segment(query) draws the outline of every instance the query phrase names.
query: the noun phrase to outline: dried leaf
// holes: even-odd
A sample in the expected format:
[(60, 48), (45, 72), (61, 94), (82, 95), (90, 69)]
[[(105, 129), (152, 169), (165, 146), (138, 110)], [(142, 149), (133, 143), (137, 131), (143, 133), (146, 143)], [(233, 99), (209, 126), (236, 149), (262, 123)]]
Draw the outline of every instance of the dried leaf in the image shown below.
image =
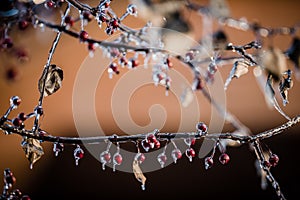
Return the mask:
[(280, 107), (275, 97), (275, 92), (273, 88), (273, 78), (271, 74), (269, 74), (266, 85), (265, 92), (265, 96), (268, 102), (270, 102), (277, 111), (288, 120), (290, 120), (290, 117), (286, 114), (285, 113)]
[(133, 172), (135, 176), (135, 177), (138, 181), (142, 183), (141, 188), (142, 186), (142, 190), (145, 190), (145, 186), (146, 178), (143, 173), (139, 165), (139, 164), (138, 160), (134, 159), (133, 164)]
[(261, 63), (263, 67), (267, 70), (267, 72), (272, 74), (273, 78), (275, 81), (279, 81), (281, 79), (282, 75), (287, 69), (286, 57), (285, 56), (279, 48), (275, 48), (271, 47), (263, 53)]
[(283, 102), (283, 104), (285, 107), (288, 102), (288, 90), (293, 87), (293, 82), (291, 76), (291, 70), (289, 70), (284, 74), (288, 76), (287, 77), (283, 77), (281, 82), (279, 84), (279, 88), (280, 94), (282, 98)]
[(46, 77), (45, 78), (44, 97), (48, 96), (54, 93), (59, 89), (61, 88), (62, 84), (63, 76), (63, 72), (61, 68), (53, 64), (49, 66), (48, 73), (40, 78), (38, 87), (41, 94), (43, 91), (43, 87), (44, 79), (42, 78)]
[(269, 75), (269, 76), (266, 83), (265, 92), (265, 97), (267, 98), (268, 102), (270, 102), (273, 106), (275, 97), (275, 92), (273, 88), (273, 82), (272, 75)]
[(39, 140), (31, 138), (24, 138), (21, 144), (22, 147), (25, 153), (25, 157), (26, 156), (30, 163), (30, 168), (32, 169), (34, 163), (38, 161), (44, 153), (44, 152)]
[(249, 62), (245, 60), (241, 61), (236, 61), (233, 66), (231, 71), (227, 79), (226, 80), (224, 87), (225, 91), (232, 80), (234, 78), (238, 78), (243, 75), (247, 73), (248, 73)]

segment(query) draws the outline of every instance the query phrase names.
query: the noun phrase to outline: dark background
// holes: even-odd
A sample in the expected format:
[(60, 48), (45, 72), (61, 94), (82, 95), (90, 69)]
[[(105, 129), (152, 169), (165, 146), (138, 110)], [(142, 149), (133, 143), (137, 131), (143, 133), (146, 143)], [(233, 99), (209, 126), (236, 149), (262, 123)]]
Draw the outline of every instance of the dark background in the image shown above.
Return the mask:
[[(227, 149), (232, 161), (224, 167), (217, 161), (212, 169), (205, 171), (202, 159), (196, 158), (191, 164), (185, 156), (175, 164), (169, 165), (163, 169), (152, 172), (144, 173), (147, 178), (146, 191), (140, 190), (140, 183), (136, 181), (133, 174), (119, 171), (113, 173), (111, 167), (103, 171), (98, 160), (89, 154), (87, 150), (84, 159), (80, 161), (79, 166), (75, 166), (73, 155), (73, 147), (66, 146), (64, 152), (56, 158), (52, 152), (52, 144), (44, 143), (45, 154), (35, 165), (33, 170), (29, 170), (29, 164), (20, 146), (21, 138), (17, 136), (7, 136), (0, 134), (0, 171), (8, 167), (13, 171), (17, 179), (15, 187), (28, 194), (34, 199), (98, 199), (107, 197), (118, 199), (159, 199), (163, 198), (172, 199), (192, 198), (211, 199), (277, 199), (274, 190), (269, 186), (265, 191), (260, 188), (260, 179), (257, 175), (254, 164), (255, 154), (245, 145), (240, 147)], [(1, 72), (4, 78), (4, 69), (9, 66), (16, 66), (21, 75), (17, 82), (9, 82), (2, 78), (0, 82), (0, 112), (4, 113), (8, 106), (8, 101), (11, 95), (19, 95), (23, 101), (20, 109), (25, 112), (31, 112), (37, 102), (38, 95), (37, 84), (42, 68), (47, 58), (47, 54), (54, 36), (53, 32), (46, 29), (45, 33), (31, 28), (21, 32), (16, 30), (11, 33), (17, 45), (26, 49), (30, 54), (30, 60), (25, 64), (15, 63), (12, 57), (7, 57), (1, 53)], [(58, 64), (64, 69), (65, 77), (62, 89), (56, 94), (46, 99), (44, 106), (45, 115), (41, 127), (54, 135), (69, 136), (77, 136), (72, 114), (72, 92), (74, 80), (79, 67), (88, 53), (85, 47), (74, 39), (67, 36), (63, 36), (54, 57), (54, 62)], [(227, 108), (255, 133), (275, 127), (285, 122), (284, 118), (273, 109), (269, 109), (251, 71), (245, 76), (232, 82), (227, 92)], [(274, 175), (287, 199), (298, 199), (299, 181), (300, 175), (298, 163), (299, 155), (299, 125), (282, 134), (264, 141), (280, 158), (279, 165), (271, 170)], [(237, 18), (246, 17), (250, 22), (257, 21), (267, 27), (291, 26), (300, 21), (299, 2), (295, 1), (238, 1), (232, 0), (227, 2), (231, 10), (232, 17)], [(104, 76), (98, 86), (103, 93), (97, 94), (97, 113), (101, 118), (100, 123), (107, 135), (122, 132), (113, 120), (111, 111), (107, 108), (110, 104), (111, 90), (118, 77), (111, 80)], [(153, 103), (153, 96), (158, 96), (165, 92), (163, 88), (147, 87), (147, 90), (141, 90), (142, 94), (135, 97), (132, 101), (134, 111), (132, 117), (140, 125), (145, 125), (149, 122), (147, 110)], [(162, 131), (173, 131), (177, 129), (180, 115), (177, 108), (177, 102), (172, 99), (162, 98), (159, 104), (166, 105), (169, 118)], [(283, 109), (290, 117), (299, 114), (299, 81), (295, 81), (294, 86), (290, 93), (290, 104)], [(226, 28), (225, 29), (230, 41), (236, 44), (244, 44), (254, 39), (253, 34)], [(267, 39), (266, 44), (272, 44), (283, 50), (288, 49), (292, 38), (288, 36), (277, 36), (271, 41)], [(208, 122), (210, 118), (209, 105), (202, 95), (197, 93), (201, 106), (201, 121)], [(195, 29), (195, 39), (201, 38), (201, 17), (192, 13), (187, 15)], [(91, 36), (102, 39), (106, 37), (103, 32), (97, 28), (95, 23), (86, 28)], [(120, 15), (127, 6), (127, 1), (113, 1), (112, 6)], [(146, 22), (137, 18), (125, 22), (130, 26), (138, 28)], [(230, 67), (220, 69), (224, 79), (229, 74)], [(180, 68), (183, 74), (192, 80), (187, 68)], [(126, 144), (121, 147), (135, 151), (133, 144)], [(201, 141), (198, 141), (194, 149), (200, 148)], [(288, 66), (292, 69), (292, 63), (288, 62)], [(205, 5), (207, 1), (198, 1)], [(226, 126), (224, 132), (231, 128)], [(193, 131), (194, 127), (186, 128)], [(93, 4), (98, 1), (88, 1)], [(48, 19), (56, 20), (54, 16)], [(94, 134), (91, 129), (88, 134)]]

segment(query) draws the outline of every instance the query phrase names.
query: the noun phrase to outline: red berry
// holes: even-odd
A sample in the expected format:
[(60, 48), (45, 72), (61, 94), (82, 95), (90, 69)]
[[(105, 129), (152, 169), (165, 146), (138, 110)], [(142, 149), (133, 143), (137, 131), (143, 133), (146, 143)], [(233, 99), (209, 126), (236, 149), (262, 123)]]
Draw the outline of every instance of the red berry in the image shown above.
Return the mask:
[(23, 195), (21, 199), (22, 200), (31, 200), (29, 196), (27, 195)]
[(114, 18), (111, 22), (111, 26), (115, 29), (119, 27), (119, 23), (117, 19)]
[(146, 152), (147, 151), (149, 150), (151, 146), (149, 142), (146, 140), (142, 140), (141, 144)]
[(113, 70), (115, 72), (119, 71), (118, 70), (118, 67), (116, 63), (115, 64), (114, 62), (110, 64), (109, 68)]
[(212, 167), (214, 163), (213, 158), (211, 157), (206, 157), (205, 160), (205, 169), (208, 169)]
[(46, 7), (49, 8), (53, 8), (55, 4), (54, 3), (52, 0), (46, 2)]
[(127, 12), (131, 15), (135, 15), (135, 17), (137, 13), (137, 9), (136, 5), (132, 4), (129, 4), (127, 8)]
[(23, 49), (18, 49), (15, 53), (17, 57), (20, 62), (24, 62), (29, 60), (28, 53)]
[(135, 158), (139, 163), (141, 163), (145, 161), (145, 159), (146, 159), (144, 154), (142, 153), (138, 153)]
[(120, 165), (122, 162), (122, 156), (119, 154), (118, 154), (114, 156), (114, 160), (116, 164)]
[(23, 112), (21, 112), (20, 114), (19, 112), (18, 118), (23, 121), (25, 121), (27, 119), (27, 115)]
[(122, 56), (119, 61), (121, 63), (119, 64), (127, 65), (128, 63), (127, 59), (125, 58), (127, 57)]
[(107, 19), (104, 15), (100, 15), (99, 18), (100, 21), (103, 22), (107, 22)]
[(191, 140), (191, 145), (195, 145), (196, 141), (195, 137), (194, 139), (193, 137)]
[(194, 55), (193, 52), (188, 52), (187, 54), (186, 52), (186, 57), (187, 61), (190, 61), (194, 59)]
[(267, 168), (271, 167), (271, 165), (269, 161), (265, 160), (263, 163), (263, 165), (267, 167)]
[(13, 106), (19, 106), (21, 103), (21, 99), (17, 96), (12, 96), (10, 99), (10, 105)]
[(84, 152), (82, 150), (78, 150), (76, 153), (76, 157), (80, 158), (81, 160), (84, 156)]
[(207, 132), (207, 127), (205, 123), (201, 122), (199, 122), (196, 127), (197, 131), (202, 133), (202, 134)]
[(4, 40), (2, 42), (3, 49), (4, 48), (12, 48), (13, 46), (13, 40), (9, 37), (8, 37), (4, 38)]
[(149, 134), (147, 137), (147, 141), (151, 143), (155, 143), (157, 140), (154, 134)]
[(270, 163), (272, 167), (274, 167), (278, 164), (279, 160), (279, 157), (275, 154), (271, 154), (269, 159), (269, 163)]
[(157, 149), (159, 149), (161, 145), (159, 141), (158, 140), (154, 143), (154, 147)]
[(193, 148), (190, 148), (186, 150), (186, 155), (190, 157), (195, 157), (196, 154)]
[(69, 25), (72, 26), (73, 26), (74, 22), (74, 21), (70, 15), (68, 15), (67, 17), (66, 15), (64, 22)]
[(16, 68), (13, 67), (9, 69), (6, 71), (6, 78), (11, 81), (15, 81), (19, 79), (20, 75), (19, 70)]
[(95, 51), (96, 47), (97, 46), (93, 43), (92, 42), (88, 43), (88, 50), (91, 51)]
[(115, 32), (114, 31), (111, 27), (107, 27), (105, 30), (106, 34), (111, 35)]
[(159, 162), (166, 163), (167, 159), (167, 156), (164, 154), (161, 155), (160, 154), (158, 159), (161, 161)]
[(176, 160), (181, 158), (182, 156), (182, 154), (180, 150), (178, 149), (174, 149), (172, 152), (172, 157), (175, 162), (176, 162)]
[(81, 41), (86, 41), (88, 38), (88, 33), (87, 32), (83, 30), (82, 32), (81, 30), (79, 37)]
[(84, 11), (82, 15), (83, 17), (83, 19), (87, 20), (89, 23), (92, 19), (92, 16), (90, 12), (86, 11)]
[(139, 65), (139, 61), (135, 59), (132, 59), (131, 62), (131, 67), (134, 68), (138, 66)]
[(17, 127), (21, 126), (23, 122), (22, 121), (22, 120), (18, 118), (14, 118), (12, 121), (13, 125), (17, 126)]
[(110, 153), (105, 153), (104, 156), (104, 158), (106, 162), (110, 162), (111, 158), (111, 157)]
[(181, 159), (182, 158), (182, 154), (181, 151), (177, 151), (175, 155), (177, 159)]
[(230, 158), (228, 154), (224, 153), (222, 153), (219, 157), (219, 161), (224, 165), (228, 163), (230, 160)]
[(27, 20), (22, 20), (18, 22), (18, 26), (20, 30), (24, 30), (28, 27), (29, 23)]
[(208, 68), (209, 73), (214, 74), (217, 70), (217, 66), (214, 64), (210, 64)]

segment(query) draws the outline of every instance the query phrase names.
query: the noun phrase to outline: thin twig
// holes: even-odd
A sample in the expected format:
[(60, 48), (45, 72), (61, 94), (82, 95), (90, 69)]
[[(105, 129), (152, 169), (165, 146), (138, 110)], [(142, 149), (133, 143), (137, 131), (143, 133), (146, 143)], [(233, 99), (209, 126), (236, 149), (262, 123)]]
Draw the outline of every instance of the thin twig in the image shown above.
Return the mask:
[[(84, 143), (89, 144), (103, 142), (109, 140), (113, 142), (124, 142), (140, 140), (145, 139), (148, 133), (139, 134), (135, 135), (127, 135), (115, 137), (114, 135), (110, 136), (81, 137), (67, 137), (53, 136), (44, 131), (43, 130), (44, 134), (33, 134), (33, 131), (23, 129), (21, 130), (16, 127), (4, 123), (0, 125), (0, 129), (7, 134), (17, 134), (23, 136), (23, 137), (34, 138), (42, 141), (55, 143), (54, 142), (69, 144), (79, 144)], [(168, 133), (157, 133), (157, 138), (162, 140), (167, 139), (181, 139), (194, 137), (195, 138), (223, 139), (229, 139), (240, 142), (242, 144), (247, 143), (251, 143), (259, 139), (260, 140), (266, 139), (279, 134), (285, 131), (300, 122), (300, 115), (299, 115), (287, 122), (277, 127), (255, 135), (241, 135), (229, 133), (215, 133), (204, 135), (200, 134), (197, 132)]]
[(266, 176), (269, 181), (274, 189), (275, 189), (276, 193), (279, 198), (279, 199), (284, 200), (286, 199), (283, 194), (280, 188), (279, 184), (275, 179), (271, 172), (270, 173), (270, 169), (266, 166), (264, 164), (265, 159), (260, 145), (258, 141), (259, 140), (254, 140), (254, 142), (252, 144), (253, 148), (254, 146), (255, 153), (260, 164), (260, 168), (266, 173)]
[[(60, 38), (61, 34), (61, 32), (58, 32), (53, 42), (49, 52), (47, 61), (42, 74), (40, 80), (42, 80), (42, 85), (38, 87), (41, 87), (40, 95), (39, 99), (38, 106), (42, 106), (43, 102), (45, 88), (47, 75), (48, 73), (50, 64), (54, 53)], [(65, 18), (68, 14), (70, 10), (70, 4), (68, 4), (62, 17), (61, 26), (64, 24), (64, 20)], [(36, 115), (33, 128), (33, 132), (34, 132), (38, 129), (39, 117), (37, 116)]]

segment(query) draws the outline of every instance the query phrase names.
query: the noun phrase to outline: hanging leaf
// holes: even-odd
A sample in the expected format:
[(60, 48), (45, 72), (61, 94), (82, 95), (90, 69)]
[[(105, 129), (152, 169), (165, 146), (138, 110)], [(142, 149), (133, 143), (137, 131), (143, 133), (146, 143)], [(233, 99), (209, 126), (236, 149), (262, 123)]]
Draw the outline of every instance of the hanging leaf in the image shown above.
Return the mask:
[(242, 61), (236, 61), (233, 66), (231, 71), (227, 79), (226, 80), (224, 87), (225, 91), (232, 80), (234, 78), (238, 78), (243, 75), (247, 73), (248, 73), (248, 68), (250, 65), (248, 61), (244, 60)]
[(277, 111), (288, 120), (290, 120), (290, 117), (284, 113), (284, 112), (280, 107), (275, 97), (275, 92), (273, 88), (273, 78), (271, 74), (269, 74), (266, 85), (265, 90), (265, 96), (268, 102), (270, 102)]
[(31, 170), (33, 168), (33, 164), (39, 160), (44, 153), (44, 152), (39, 140), (31, 138), (24, 138), (21, 144), (22, 147), (25, 153), (25, 155), (29, 161), (30, 162), (30, 166)]
[(280, 80), (282, 76), (282, 75), (287, 69), (286, 57), (285, 56), (280, 49), (271, 47), (263, 53), (261, 62), (262, 66), (266, 69), (267, 73), (271, 73), (273, 78), (276, 82)]
[(135, 177), (138, 181), (142, 183), (141, 188), (142, 186), (142, 190), (145, 190), (145, 186), (146, 178), (143, 173), (139, 165), (139, 161), (136, 159), (134, 159), (133, 164), (133, 172), (135, 176)]
[(291, 70), (287, 70), (287, 72), (283, 74), (287, 76), (288, 77), (283, 77), (282, 80), (279, 84), (279, 88), (280, 94), (282, 98), (283, 102), (283, 104), (285, 107), (288, 102), (288, 90), (293, 86), (293, 82), (291, 76), (291, 72), (292, 74)]
[[(62, 84), (63, 77), (63, 73), (62, 69), (54, 64), (53, 64), (49, 66), (48, 73), (40, 78), (38, 87), (41, 94), (43, 91), (43, 89), (44, 89), (44, 97), (51, 95), (61, 88)], [(44, 88), (43, 87), (44, 81), (45, 83), (45, 84)], [(45, 81), (44, 79), (45, 77)]]

